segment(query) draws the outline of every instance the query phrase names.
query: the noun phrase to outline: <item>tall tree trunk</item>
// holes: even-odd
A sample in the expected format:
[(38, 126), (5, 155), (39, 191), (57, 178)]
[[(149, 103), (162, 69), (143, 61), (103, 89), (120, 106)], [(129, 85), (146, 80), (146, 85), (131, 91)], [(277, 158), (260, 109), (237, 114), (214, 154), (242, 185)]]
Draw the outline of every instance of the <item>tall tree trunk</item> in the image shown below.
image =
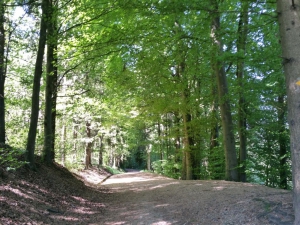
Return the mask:
[(237, 51), (239, 55), (237, 62), (237, 69), (236, 73), (239, 87), (238, 92), (239, 99), (238, 102), (238, 128), (240, 148), (239, 149), (239, 167), (240, 165), (239, 174), (239, 180), (246, 183), (246, 168), (247, 150), (246, 145), (247, 147), (246, 138), (246, 104), (244, 94), (244, 84), (243, 86), (244, 80), (244, 60), (246, 49), (246, 43), (248, 31), (248, 17), (249, 1), (244, 0), (241, 2), (242, 6), (242, 10), (240, 14), (238, 30)]
[[(182, 93), (182, 99), (183, 103), (185, 106), (183, 112), (181, 112), (183, 120), (183, 148), (182, 169), (182, 179), (185, 180), (190, 180), (193, 178), (192, 165), (192, 153), (191, 155), (192, 148), (191, 150), (193, 140), (192, 139), (190, 129), (190, 125), (192, 118), (190, 111), (188, 108), (188, 104), (190, 96), (190, 93), (188, 81), (186, 79), (187, 84)], [(178, 73), (177, 75), (179, 78), (183, 78), (183, 74), (185, 69), (185, 63), (183, 62), (181, 63), (180, 63), (177, 69)]]
[(277, 0), (277, 9), (279, 22), (282, 51), (283, 64), (285, 73), (287, 94), (288, 116), (288, 120), (290, 128), (290, 145), (292, 161), (293, 192), (293, 197), (295, 216), (295, 220), (294, 224), (300, 224), (300, 144), (299, 140), (300, 134), (300, 109), (299, 105), (300, 87), (300, 41), (299, 37), (300, 31), (300, 0), (293, 0), (289, 1), (285, 0)]
[(148, 145), (146, 149), (147, 149), (147, 170), (150, 171), (151, 169), (151, 152), (152, 148), (151, 144), (149, 145)]
[(86, 142), (85, 157), (85, 169), (87, 169), (92, 165), (91, 158), (92, 146), (93, 142), (91, 140), (91, 123), (90, 121), (86, 121), (86, 133), (88, 141)]
[[(54, 32), (53, 33), (53, 40), (50, 42), (53, 42), (53, 60), (52, 64), (53, 74), (53, 80), (52, 85), (53, 83), (52, 90), (53, 90), (52, 97), (52, 116), (51, 114), (52, 122), (52, 136), (51, 134), (52, 139), (51, 144), (52, 142), (51, 152), (55, 153), (55, 140), (56, 134), (55, 136), (56, 128), (56, 114), (57, 116), (56, 109), (57, 103), (58, 83), (58, 59), (57, 55), (58, 37), (57, 14), (57, 10), (58, 0), (56, 0), (54, 6), (52, 2), (53, 7), (53, 11), (52, 16), (53, 14), (53, 20), (54, 20), (52, 24)], [(54, 161), (55, 154), (53, 155), (53, 159)]]
[(46, 41), (47, 21), (48, 0), (42, 0), (42, 13), (41, 20), (39, 41), (37, 54), (35, 66), (34, 77), (32, 97), (31, 108), (31, 113), (30, 124), (27, 141), (26, 152), (26, 159), (29, 163), (29, 167), (34, 170), (36, 169), (34, 157), (35, 147), (36, 135), (39, 113), (39, 102), (40, 86), (40, 82), (43, 70), (42, 71), (44, 53)]
[(4, 26), (5, 20), (5, 13), (4, 0), (0, 1), (0, 146), (3, 145), (4, 147), (6, 139), (5, 120), (5, 104), (4, 91), (6, 74), (5, 73), (5, 30)]
[(235, 145), (234, 133), (233, 126), (230, 103), (228, 97), (228, 88), (225, 70), (223, 64), (219, 61), (218, 56), (222, 55), (222, 47), (221, 39), (218, 34), (220, 29), (220, 17), (218, 7), (218, 2), (215, 0), (211, 0), (211, 4), (213, 8), (211, 28), (211, 36), (213, 43), (214, 51), (214, 55), (212, 61), (212, 67), (216, 77), (217, 81), (219, 101), (221, 112), (222, 126), (223, 132), (223, 136), (225, 155), (225, 161), (226, 165), (225, 172), (225, 179), (227, 180), (238, 181), (237, 160)]
[(55, 90), (54, 89), (56, 86), (55, 81), (57, 81), (57, 58), (56, 54), (57, 46), (57, 42), (56, 17), (56, 13), (54, 9), (54, 5), (52, 0), (49, 0), (48, 19), (49, 17), (47, 28), (48, 28), (47, 35), (47, 70), (46, 80), (45, 103), (45, 109), (44, 132), (44, 147), (43, 151), (44, 161), (48, 164), (54, 163), (55, 154), (54, 150), (55, 130), (55, 120), (56, 112), (55, 114), (56, 108), (53, 107), (56, 106)]
[(183, 153), (183, 164), (182, 179), (185, 180), (190, 180), (193, 178), (192, 167), (192, 161), (191, 152), (192, 140), (190, 136), (190, 129), (191, 115), (188, 113), (187, 113), (183, 115), (183, 129), (184, 133), (183, 142), (184, 146)]

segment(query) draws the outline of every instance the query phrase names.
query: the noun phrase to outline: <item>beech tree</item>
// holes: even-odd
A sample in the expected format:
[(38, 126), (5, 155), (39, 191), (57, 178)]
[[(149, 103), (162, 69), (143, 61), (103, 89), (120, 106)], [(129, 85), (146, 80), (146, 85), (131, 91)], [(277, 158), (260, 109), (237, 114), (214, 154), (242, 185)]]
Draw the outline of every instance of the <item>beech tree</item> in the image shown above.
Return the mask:
[(34, 157), (35, 147), (36, 135), (38, 120), (39, 113), (40, 97), (39, 99), (40, 93), (40, 82), (43, 70), (44, 53), (46, 44), (46, 40), (47, 36), (46, 34), (47, 30), (48, 19), (48, 11), (49, 9), (48, 0), (42, 0), (42, 11), (40, 29), (39, 41), (35, 65), (34, 78), (32, 96), (31, 108), (30, 127), (28, 133), (27, 143), (26, 150), (26, 159), (29, 163), (31, 169), (36, 169)]
[[(228, 99), (228, 87), (225, 69), (223, 63), (216, 57), (213, 59), (212, 66), (213, 72), (217, 81), (219, 102), (221, 111), (221, 115), (223, 135), (224, 147), (226, 164), (225, 179), (229, 180), (238, 181), (237, 160), (236, 150), (235, 147), (234, 128), (232, 119), (230, 103)], [(215, 56), (221, 56), (223, 51), (223, 46), (220, 35), (220, 19), (218, 2), (216, 0), (212, 0), (211, 3), (213, 8), (212, 19), (211, 32), (211, 36), (213, 44), (215, 51)]]
[(239, 18), (238, 28), (237, 49), (239, 56), (237, 60), (236, 74), (238, 81), (238, 91), (239, 95), (238, 104), (238, 123), (239, 145), (240, 143), (239, 150), (239, 168), (240, 166), (239, 175), (239, 180), (246, 183), (246, 170), (247, 148), (247, 139), (246, 132), (247, 128), (246, 113), (247, 109), (243, 90), (244, 86), (244, 76), (245, 66), (244, 59), (246, 55), (246, 50), (248, 31), (248, 27), (249, 1), (245, 0), (241, 2), (242, 6)]
[(4, 0), (0, 1), (0, 146), (5, 143), (6, 136), (5, 123), (5, 107), (4, 88), (6, 75), (5, 72), (5, 30), (4, 26), (5, 20), (5, 11)]
[(54, 161), (55, 157), (55, 151), (54, 147), (55, 137), (56, 108), (57, 92), (57, 82), (58, 78), (57, 64), (57, 44), (58, 40), (57, 19), (57, 2), (50, 0), (49, 2), (47, 26), (47, 57), (46, 80), (45, 103), (45, 108), (44, 131), (44, 150), (43, 148), (44, 159), (49, 165)]
[(292, 157), (293, 188), (293, 197), (295, 217), (294, 225), (300, 224), (300, 144), (299, 140), (300, 134), (300, 110), (299, 106), (300, 86), (300, 43), (299, 39), (300, 27), (300, 0), (294, 0), (288, 1), (284, 0), (277, 0), (277, 9), (280, 31), (280, 40), (282, 48), (282, 61), (284, 69), (286, 82), (288, 113), (288, 120), (290, 128), (290, 145)]

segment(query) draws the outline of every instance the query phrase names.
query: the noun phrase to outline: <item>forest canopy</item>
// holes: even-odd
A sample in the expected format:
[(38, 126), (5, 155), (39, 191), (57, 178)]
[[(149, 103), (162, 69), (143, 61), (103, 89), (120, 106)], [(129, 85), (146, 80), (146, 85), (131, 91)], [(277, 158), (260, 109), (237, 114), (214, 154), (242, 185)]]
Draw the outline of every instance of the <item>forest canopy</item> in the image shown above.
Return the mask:
[[(5, 0), (0, 3), (0, 138), (1, 147), (0, 164), (7, 163), (15, 152), (24, 152), (31, 168), (35, 170), (34, 155), (41, 155), (46, 163), (57, 162), (67, 167), (89, 167), (93, 165), (114, 167), (146, 169), (178, 179), (221, 179), (252, 182), (287, 189), (292, 187), (289, 130), (287, 120), (287, 98), (279, 38), (279, 31), (275, 1), (162, 0), (138, 0), (134, 1), (82, 0), (68, 1), (64, 0), (18, 1)], [(11, 148), (15, 151), (6, 151)]]

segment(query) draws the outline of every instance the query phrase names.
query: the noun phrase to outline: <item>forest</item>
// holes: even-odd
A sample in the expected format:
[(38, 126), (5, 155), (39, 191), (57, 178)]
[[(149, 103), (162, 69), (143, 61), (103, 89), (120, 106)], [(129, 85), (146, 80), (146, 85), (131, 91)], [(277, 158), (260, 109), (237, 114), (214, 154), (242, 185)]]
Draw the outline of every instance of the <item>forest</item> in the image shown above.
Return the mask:
[[(23, 163), (18, 160), (18, 155), (24, 154), (29, 167), (35, 171), (35, 155), (41, 156), (46, 165), (57, 162), (68, 168), (88, 168), (92, 166), (107, 166), (115, 168), (135, 168), (147, 170), (178, 179), (225, 180), (257, 183), (276, 188), (292, 189), (292, 169), (290, 145), (290, 133), (287, 115), (287, 95), (284, 68), (292, 60), (282, 56), (277, 5), (274, 0), (71, 0), (1, 0), (0, 6), (0, 164), (10, 165), (6, 169), (15, 169)], [(292, 1), (287, 3), (296, 10), (299, 6)]]

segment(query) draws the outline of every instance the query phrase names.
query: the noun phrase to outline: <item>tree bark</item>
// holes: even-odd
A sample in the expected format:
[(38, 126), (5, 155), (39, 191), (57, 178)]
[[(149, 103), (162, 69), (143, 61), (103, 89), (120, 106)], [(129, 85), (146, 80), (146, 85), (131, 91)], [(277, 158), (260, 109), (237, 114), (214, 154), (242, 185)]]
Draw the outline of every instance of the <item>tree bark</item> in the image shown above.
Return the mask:
[(44, 132), (44, 147), (43, 151), (44, 157), (44, 161), (48, 164), (54, 163), (55, 153), (54, 149), (55, 133), (56, 99), (55, 89), (56, 85), (55, 80), (57, 83), (57, 57), (56, 53), (57, 49), (57, 38), (56, 21), (56, 13), (54, 9), (53, 1), (51, 0), (49, 2), (47, 31), (47, 70), (46, 80), (45, 103), (45, 109)]
[(228, 97), (228, 88), (226, 75), (224, 65), (219, 61), (218, 56), (222, 55), (222, 47), (221, 39), (218, 34), (220, 29), (220, 17), (218, 7), (218, 2), (215, 0), (211, 0), (211, 4), (213, 8), (211, 28), (211, 37), (213, 42), (214, 54), (212, 61), (212, 68), (214, 73), (217, 80), (218, 91), (219, 103), (221, 111), (222, 126), (223, 132), (223, 138), (225, 154), (225, 161), (226, 165), (225, 172), (225, 179), (227, 180), (238, 181), (237, 160), (235, 145), (234, 133), (233, 126), (230, 103)]
[(295, 220), (294, 224), (300, 224), (300, 144), (299, 140), (300, 134), (300, 98), (299, 100), (300, 92), (300, 41), (299, 37), (300, 31), (300, 0), (294, 0), (290, 1), (284, 0), (277, 0), (277, 9), (279, 22), (282, 51), (282, 56), (286, 82), (288, 112), (288, 121), (290, 129), (290, 145), (292, 160), (293, 193), (293, 199), (295, 215)]
[(26, 152), (26, 159), (29, 163), (29, 167), (34, 170), (36, 169), (34, 157), (35, 147), (36, 135), (39, 113), (39, 102), (40, 86), (40, 82), (43, 70), (43, 61), (44, 53), (46, 42), (47, 20), (48, 0), (42, 0), (42, 14), (41, 19), (40, 32), (38, 48), (35, 66), (34, 77), (32, 97), (31, 108), (31, 113), (30, 124), (27, 141)]
[(190, 180), (193, 178), (192, 167), (192, 162), (191, 151), (192, 141), (190, 135), (190, 128), (189, 128), (192, 117), (191, 116), (189, 113), (185, 113), (183, 116), (184, 135), (183, 140), (184, 147), (183, 152), (183, 164), (182, 179), (185, 180)]
[[(54, 18), (52, 19), (54, 20), (52, 24), (54, 30), (53, 35), (53, 46), (52, 44), (53, 50), (53, 61), (52, 66), (53, 71), (52, 92), (53, 90), (52, 97), (52, 116), (51, 114), (52, 122), (52, 145), (51, 150), (54, 154), (55, 152), (55, 140), (56, 134), (55, 136), (56, 128), (56, 117), (57, 113), (56, 108), (57, 103), (58, 83), (58, 59), (57, 55), (58, 37), (57, 14), (57, 10), (58, 0), (57, 0), (53, 7), (54, 7), (53, 13), (52, 14)], [(56, 155), (53, 155), (53, 161), (55, 156)]]
[(5, 73), (5, 30), (4, 25), (5, 21), (5, 17), (4, 12), (5, 14), (5, 9), (3, 0), (1, 1), (0, 2), (0, 145), (5, 145), (6, 138), (5, 121), (5, 104), (4, 91), (6, 74)]
[(240, 142), (239, 151), (239, 180), (246, 183), (246, 165), (247, 153), (246, 122), (246, 104), (244, 94), (244, 87), (243, 83), (244, 77), (244, 60), (246, 49), (246, 43), (248, 31), (248, 15), (249, 1), (243, 0), (241, 4), (242, 4), (242, 10), (240, 16), (238, 30), (237, 51), (239, 54), (237, 62), (237, 69), (236, 73), (239, 87), (238, 92), (239, 98), (238, 103), (238, 122), (239, 144)]
[(147, 170), (150, 171), (151, 169), (151, 154), (152, 146), (150, 145), (148, 145), (146, 149), (147, 149)]
[(87, 169), (92, 165), (91, 158), (92, 146), (93, 142), (91, 140), (91, 123), (90, 121), (86, 121), (86, 133), (88, 141), (86, 142), (85, 157), (85, 169)]

